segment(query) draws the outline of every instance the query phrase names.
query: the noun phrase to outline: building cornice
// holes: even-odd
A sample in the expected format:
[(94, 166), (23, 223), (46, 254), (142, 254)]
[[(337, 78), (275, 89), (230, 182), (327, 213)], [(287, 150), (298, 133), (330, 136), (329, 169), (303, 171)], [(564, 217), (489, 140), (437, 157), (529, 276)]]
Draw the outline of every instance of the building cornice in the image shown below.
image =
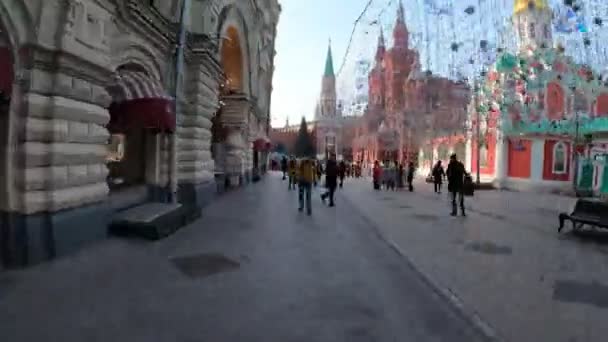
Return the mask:
[(178, 30), (178, 25), (170, 21), (164, 16), (154, 7), (144, 3), (142, 0), (116, 0), (118, 11), (116, 18), (131, 31), (139, 34), (144, 37), (158, 50), (164, 53), (171, 52), (172, 47), (176, 45), (176, 37)]
[(70, 53), (64, 50), (59, 50), (51, 49), (38, 45), (29, 45), (24, 47), (22, 53), (26, 58), (26, 69), (39, 69), (53, 73), (57, 72), (93, 83), (102, 85), (106, 85), (109, 81), (112, 73), (111, 69), (101, 66), (86, 59), (81, 56)]

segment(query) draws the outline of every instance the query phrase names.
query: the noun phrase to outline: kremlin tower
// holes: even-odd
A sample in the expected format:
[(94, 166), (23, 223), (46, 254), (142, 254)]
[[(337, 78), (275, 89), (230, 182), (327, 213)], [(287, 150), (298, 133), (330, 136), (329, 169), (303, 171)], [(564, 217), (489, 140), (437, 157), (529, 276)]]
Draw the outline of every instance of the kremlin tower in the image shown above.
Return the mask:
[(336, 77), (334, 71), (333, 60), (330, 41), (327, 53), (322, 80), (320, 99), (316, 109), (315, 118), (317, 125), (317, 150), (318, 158), (322, 159), (326, 158), (333, 153), (338, 157), (339, 145), (339, 139), (341, 131), (341, 112), (337, 106), (336, 83)]

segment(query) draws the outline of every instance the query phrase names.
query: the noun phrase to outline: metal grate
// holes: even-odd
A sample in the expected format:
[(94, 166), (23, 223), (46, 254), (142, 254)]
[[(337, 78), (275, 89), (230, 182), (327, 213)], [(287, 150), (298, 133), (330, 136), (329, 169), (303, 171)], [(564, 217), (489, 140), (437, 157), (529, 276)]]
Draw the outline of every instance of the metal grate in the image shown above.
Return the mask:
[(241, 267), (239, 263), (219, 254), (199, 254), (194, 255), (172, 258), (171, 261), (177, 269), (185, 275), (191, 278), (203, 278), (211, 275), (235, 270)]
[(466, 245), (465, 249), (467, 250), (485, 254), (498, 255), (508, 255), (512, 254), (512, 248), (507, 246), (500, 246), (491, 242), (471, 242)]

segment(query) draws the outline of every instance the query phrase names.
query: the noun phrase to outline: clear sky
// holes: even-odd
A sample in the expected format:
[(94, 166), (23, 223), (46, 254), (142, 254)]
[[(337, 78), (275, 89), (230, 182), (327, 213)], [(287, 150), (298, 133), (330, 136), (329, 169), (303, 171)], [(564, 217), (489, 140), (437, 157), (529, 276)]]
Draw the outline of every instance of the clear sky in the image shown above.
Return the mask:
[(277, 32), (275, 68), (271, 109), (272, 126), (283, 126), (288, 116), (291, 124), (298, 123), (303, 115), (312, 120), (314, 114), (315, 103), (319, 95), (323, 70), (327, 51), (328, 39), (331, 38), (334, 61), (334, 68), (337, 73), (343, 57), (354, 22), (365, 6), (368, 0), (280, 0), (282, 11)]

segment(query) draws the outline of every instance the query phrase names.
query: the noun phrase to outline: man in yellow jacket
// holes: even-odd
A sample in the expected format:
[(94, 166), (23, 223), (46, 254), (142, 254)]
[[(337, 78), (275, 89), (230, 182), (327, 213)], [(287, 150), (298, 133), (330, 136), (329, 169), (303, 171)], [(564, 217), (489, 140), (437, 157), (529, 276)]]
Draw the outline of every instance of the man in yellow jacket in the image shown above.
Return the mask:
[(307, 214), (311, 215), (312, 211), (311, 204), (311, 197), (312, 187), (316, 180), (316, 170), (315, 163), (309, 158), (302, 158), (299, 163), (297, 172), (297, 176), (299, 188), (299, 211), (303, 211), (304, 207), (304, 204), (306, 204)]

